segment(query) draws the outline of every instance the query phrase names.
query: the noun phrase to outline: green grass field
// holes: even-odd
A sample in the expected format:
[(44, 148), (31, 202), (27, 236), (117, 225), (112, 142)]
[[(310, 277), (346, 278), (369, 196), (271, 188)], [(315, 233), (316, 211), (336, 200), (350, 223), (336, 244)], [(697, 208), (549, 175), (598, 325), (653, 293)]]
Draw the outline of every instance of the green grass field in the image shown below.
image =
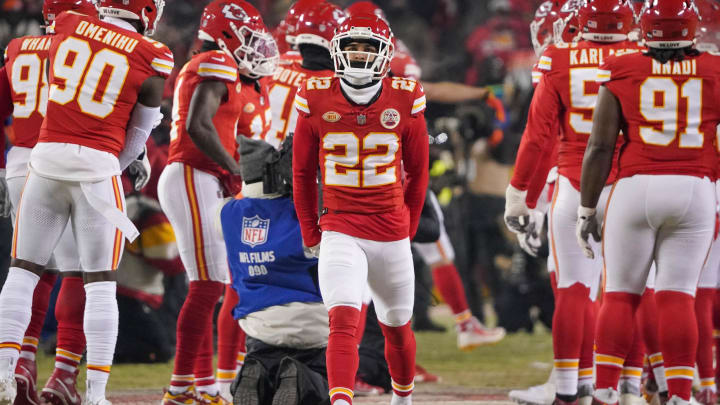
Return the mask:
[[(452, 320), (448, 315), (436, 318), (448, 327), (448, 333), (416, 333), (417, 343), (417, 361), (430, 372), (440, 375), (444, 385), (461, 386), (480, 388), (508, 389), (538, 384), (546, 381), (552, 362), (552, 341), (549, 333), (541, 328), (534, 334), (518, 333), (508, 336), (496, 345), (477, 348), (471, 352), (460, 352), (456, 346), (456, 336), (452, 327)], [(108, 389), (112, 391), (149, 388), (160, 389), (168, 384), (172, 370), (172, 362), (161, 364), (143, 364), (139, 365), (119, 364), (113, 366)], [(42, 354), (38, 354), (39, 387), (43, 386), (54, 364), (54, 357)], [(78, 387), (84, 387), (84, 366), (78, 382)]]

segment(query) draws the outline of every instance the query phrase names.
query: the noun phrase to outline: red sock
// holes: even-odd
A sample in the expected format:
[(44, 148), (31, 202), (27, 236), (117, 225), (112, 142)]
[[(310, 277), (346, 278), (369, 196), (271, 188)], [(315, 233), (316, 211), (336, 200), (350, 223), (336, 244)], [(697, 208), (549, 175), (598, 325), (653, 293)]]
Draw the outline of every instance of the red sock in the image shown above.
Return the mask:
[(326, 359), (330, 399), (332, 403), (340, 399), (352, 403), (354, 383), (359, 361), (356, 332), (360, 315), (360, 311), (352, 307), (346, 306), (336, 306), (329, 310), (329, 321), (330, 331), (326, 353)]
[(213, 370), (213, 356), (214, 352), (213, 347), (213, 332), (212, 321), (202, 337), (202, 342), (198, 349), (193, 370), (193, 373), (195, 377), (195, 386), (199, 388), (204, 386), (213, 385), (215, 381)]
[(366, 324), (368, 308), (370, 306), (367, 304), (362, 304), (360, 315), (356, 332), (357, 336), (357, 345), (360, 345), (363, 337)]
[(621, 381), (625, 381), (637, 391), (632, 393), (638, 395), (640, 394), (640, 383), (642, 376), (645, 355), (645, 351), (641, 335), (638, 330), (637, 326), (633, 330), (633, 340), (624, 362), (620, 377)]
[(596, 333), (597, 352), (596, 357), (596, 389), (616, 389), (625, 359), (633, 341), (633, 334), (628, 332), (628, 325), (633, 325), (634, 314), (641, 300), (641, 295), (620, 292), (606, 292), (603, 297), (603, 301), (598, 318)]
[(658, 334), (664, 360), (665, 373), (667, 381), (669, 398), (676, 395), (686, 401), (690, 400), (696, 354), (697, 354), (698, 332), (697, 321), (694, 312), (694, 298), (688, 294), (672, 291), (659, 291), (655, 293), (658, 315)]
[(85, 350), (86, 343), (83, 326), (85, 299), (85, 294), (84, 283), (82, 277), (63, 276), (55, 308), (55, 315), (58, 324), (57, 329), (57, 338), (56, 361), (64, 362), (76, 367)]
[(698, 346), (696, 362), (700, 380), (701, 388), (715, 387), (715, 371), (713, 365), (713, 318), (712, 314), (715, 292), (715, 288), (698, 288), (696, 293), (695, 304), (696, 317), (698, 326)]
[(720, 386), (720, 292), (716, 288), (716, 293), (713, 302), (713, 319), (714, 333), (713, 333), (715, 345), (715, 350), (716, 362), (719, 366), (715, 369), (716, 375), (716, 384)]
[(433, 281), (443, 299), (450, 307), (455, 316), (469, 309), (464, 288), (457, 270), (453, 263), (437, 266), (432, 269), (432, 275)]
[(53, 272), (45, 271), (42, 275), (33, 293), (32, 308), (32, 314), (30, 322), (26, 330), (21, 350), (24, 352), (36, 353), (40, 335), (47, 311), (51, 292), (54, 286), (58, 276), (58, 272)]
[(224, 283), (212, 281), (190, 281), (189, 291), (180, 313), (177, 324), (177, 337), (176, 354), (171, 382), (171, 387), (186, 387), (193, 384), (193, 372), (196, 359), (201, 349), (207, 331), (212, 329), (212, 314), (215, 306), (224, 289)]
[(585, 309), (584, 324), (582, 342), (579, 361), (578, 380), (578, 386), (592, 384), (593, 380), (593, 367), (594, 357), (595, 335), (597, 316), (597, 307), (596, 303), (591, 301), (586, 304)]
[(232, 382), (235, 376), (234, 374), (236, 367), (237, 355), (240, 349), (241, 336), (244, 342), (244, 333), (240, 327), (237, 320), (233, 318), (232, 311), (238, 303), (239, 297), (229, 283), (225, 289), (225, 296), (218, 316), (217, 325), (217, 330), (218, 336), (217, 340), (218, 362), (218, 380), (222, 382)]
[(380, 323), (381, 328), (385, 337), (385, 356), (388, 364), (389, 372), (391, 376), (393, 391), (397, 396), (407, 396), (411, 395), (414, 388), (416, 346), (415, 338), (409, 322), (402, 327), (391, 327)]

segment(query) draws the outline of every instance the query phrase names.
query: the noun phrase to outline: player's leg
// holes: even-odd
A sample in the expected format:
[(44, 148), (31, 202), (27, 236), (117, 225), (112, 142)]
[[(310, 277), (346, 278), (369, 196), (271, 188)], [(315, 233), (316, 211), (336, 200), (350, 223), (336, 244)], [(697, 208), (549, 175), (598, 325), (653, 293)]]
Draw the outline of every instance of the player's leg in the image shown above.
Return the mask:
[(244, 361), (245, 349), (245, 333), (239, 325), (237, 320), (233, 318), (232, 311), (238, 303), (239, 299), (237, 294), (230, 284), (226, 284), (223, 302), (218, 317), (217, 325), (218, 335), (217, 350), (218, 354), (217, 379), (221, 394), (224, 398), (229, 399), (233, 397), (230, 394), (230, 386), (238, 372), (237, 367), (237, 362), (238, 356), (242, 356)]
[(585, 333), (585, 315), (587, 306), (591, 305), (590, 294), (592, 287), (599, 281), (600, 267), (593, 260), (586, 258), (578, 247), (575, 238), (575, 227), (579, 202), (579, 193), (566, 177), (560, 176), (556, 186), (555, 196), (550, 210), (551, 222), (549, 233), (553, 243), (553, 255), (558, 280), (555, 311), (553, 318), (553, 341), (556, 375), (556, 395), (558, 399), (567, 402), (574, 402), (577, 397), (579, 363), (582, 344)]
[(651, 401), (654, 395), (667, 399), (667, 384), (665, 376), (664, 361), (660, 348), (657, 325), (658, 321), (654, 290), (656, 270), (655, 264), (653, 263), (647, 280), (646, 287), (636, 314), (636, 327), (640, 332), (644, 343), (651, 372), (645, 387), (646, 394)]
[(27, 178), (22, 194), (16, 208), (15, 226), (11, 250), (12, 259), (9, 273), (0, 295), (0, 404), (6, 405), (13, 402), (16, 393), (15, 370), (20, 351), (23, 336), (30, 322), (32, 311), (32, 300), (34, 291), (68, 220), (70, 197), (64, 183), (43, 178), (31, 173)]
[(710, 248), (714, 230), (715, 206), (715, 187), (709, 180), (686, 176), (646, 176), (653, 178), (648, 185), (648, 196), (668, 195), (672, 198), (648, 199), (648, 203), (655, 214), (654, 224), (658, 230), (655, 251), (657, 268), (656, 287), (656, 300), (658, 311), (658, 329), (667, 379), (669, 399), (676, 396), (685, 401), (690, 400), (695, 361), (697, 353), (698, 334), (697, 323), (694, 312), (694, 295), (702, 268)]
[(717, 284), (717, 275), (720, 264), (720, 243), (716, 238), (712, 244), (709, 256), (706, 261), (700, 277), (695, 298), (695, 308), (698, 327), (698, 348), (696, 362), (701, 385), (700, 391), (696, 393), (695, 398), (703, 405), (716, 404), (717, 398), (715, 380), (713, 345), (713, 308), (715, 297), (715, 288)]
[(632, 343), (623, 365), (619, 382), (620, 399), (619, 401), (620, 405), (631, 405), (639, 403), (643, 400), (641, 396), (641, 382), (645, 352), (644, 345), (642, 342), (642, 335), (635, 327), (633, 333)]
[(330, 329), (326, 357), (330, 399), (333, 405), (347, 405), (352, 403), (354, 382), (358, 365), (357, 329), (362, 303), (362, 295), (368, 280), (367, 274), (368, 268), (367, 259), (356, 238), (338, 232), (324, 231), (322, 235), (318, 268), (319, 284), (324, 303), (329, 312), (329, 323)]
[(214, 358), (213, 331), (212, 323), (206, 330), (197, 353), (193, 370), (195, 378), (195, 385), (198, 395), (211, 397), (217, 395), (219, 388), (215, 380), (213, 362)]
[(362, 241), (362, 246), (368, 256), (368, 280), (372, 293), (378, 319), (385, 338), (385, 355), (392, 381), (393, 393), (392, 405), (411, 403), (411, 395), (414, 388), (414, 381), (416, 346), (414, 335), (411, 328), (410, 321), (412, 314), (414, 295), (414, 274), (412, 256), (409, 239), (404, 239), (399, 241), (387, 242)]
[(164, 170), (160, 177), (158, 185), (158, 195), (161, 206), (175, 232), (181, 259), (190, 280), (188, 294), (181, 310), (177, 324), (177, 336), (176, 353), (170, 387), (162, 401), (167, 404), (194, 400), (194, 365), (206, 331), (212, 328), (212, 318), (206, 315), (212, 312), (223, 291), (228, 272), (225, 248), (221, 235), (213, 229), (214, 217), (217, 208), (221, 201), (220, 193), (221, 187), (219, 181), (214, 176), (179, 163), (171, 163)]
[(105, 400), (106, 388), (112, 363), (118, 331), (119, 315), (116, 296), (116, 271), (124, 249), (125, 237), (119, 228), (120, 224), (112, 222), (105, 216), (120, 212), (124, 213), (126, 208), (122, 183), (119, 176), (114, 176), (101, 181), (92, 183), (74, 183), (72, 189), (73, 198), (72, 217), (72, 228), (78, 250), (82, 270), (86, 298), (83, 321), (83, 328), (87, 345), (87, 379), (86, 402), (90, 404), (100, 403)]
[[(42, 391), (41, 397), (45, 402), (55, 405), (80, 405), (81, 399), (76, 387), (76, 380), (79, 372), (78, 368), (86, 346), (85, 336), (83, 328), (85, 301), (85, 290), (81, 271), (62, 272), (62, 281), (55, 308), (55, 314), (58, 324), (56, 353), (54, 370)], [(69, 267), (79, 271), (79, 259), (76, 265)]]
[[(616, 390), (624, 361), (632, 344), (633, 334), (627, 332), (628, 325), (633, 325), (635, 311), (639, 304), (645, 286), (652, 260), (655, 237), (654, 231), (647, 222), (645, 206), (636, 202), (646, 199), (644, 184), (636, 177), (621, 180), (616, 183), (610, 196), (604, 220), (603, 243), (603, 252), (606, 270), (605, 292), (596, 327), (596, 385), (595, 398), (604, 403), (612, 404), (618, 401), (619, 396)], [(634, 246), (633, 255), (626, 254), (628, 245)]]
[(57, 320), (57, 339), (55, 363), (55, 368), (42, 391), (41, 398), (46, 402), (56, 405), (77, 405), (81, 404), (81, 398), (77, 391), (76, 384), (79, 363), (85, 350), (85, 338), (83, 328), (83, 323), (85, 303), (85, 294), (77, 245), (72, 232), (71, 224), (69, 224), (54, 252), (54, 257), (58, 266), (62, 271), (62, 281), (55, 308), (55, 316)]

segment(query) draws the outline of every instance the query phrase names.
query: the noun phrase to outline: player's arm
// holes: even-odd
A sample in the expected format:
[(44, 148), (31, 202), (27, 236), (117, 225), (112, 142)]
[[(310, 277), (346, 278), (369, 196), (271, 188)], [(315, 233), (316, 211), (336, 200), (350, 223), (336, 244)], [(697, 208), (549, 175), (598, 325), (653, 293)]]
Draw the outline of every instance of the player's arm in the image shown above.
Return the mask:
[(318, 207), (317, 180), (319, 139), (315, 134), (308, 118), (302, 112), (298, 117), (293, 140), (293, 161), (292, 165), (293, 175), (293, 198), (304, 244), (308, 247), (313, 247), (319, 245), (321, 238), (321, 233), (318, 223)]
[(189, 107), (186, 128), (190, 137), (196, 146), (204, 153), (223, 168), (234, 175), (240, 175), (240, 165), (235, 160), (225, 149), (221, 142), (213, 122), (213, 118), (220, 106), (228, 97), (227, 85), (223, 81), (213, 80), (206, 80), (197, 85), (192, 96)]
[(600, 227), (596, 217), (596, 206), (611, 170), (616, 142), (621, 128), (621, 105), (613, 93), (604, 86), (601, 85), (593, 116), (593, 125), (583, 160), (581, 178), (581, 203), (578, 208), (576, 230), (577, 240), (585, 255), (590, 258), (594, 258), (594, 253), (589, 243), (589, 238), (591, 234), (597, 243), (601, 240)]
[(469, 86), (464, 84), (451, 82), (431, 82), (421, 81), (427, 101), (442, 103), (458, 103), (475, 100), (483, 100), (487, 98), (489, 94), (488, 88)]
[(597, 204), (611, 170), (616, 142), (621, 128), (621, 106), (614, 94), (604, 86), (601, 85), (593, 117), (593, 124), (592, 129), (583, 160), (581, 179), (581, 206), (593, 209)]
[(160, 110), (165, 79), (159, 76), (152, 76), (145, 80), (141, 86), (138, 97), (126, 129), (126, 138), (124, 147), (118, 157), (120, 164), (121, 170), (124, 170), (144, 152), (146, 142), (152, 130), (157, 124), (162, 117)]
[(557, 137), (553, 130), (554, 124), (561, 115), (562, 109), (559, 95), (545, 74), (541, 79), (534, 93), (529, 112), (527, 124), (519, 148), (514, 173), (506, 192), (506, 202), (504, 218), (507, 226), (512, 232), (523, 233), (528, 224), (529, 214), (526, 203), (527, 194), (541, 161), (550, 159)]
[(424, 115), (420, 112), (411, 122), (402, 141), (402, 156), (403, 164), (406, 175), (404, 193), (404, 201), (410, 212), (410, 225), (409, 232), (411, 240), (415, 236), (420, 218), (425, 198), (428, 185), (429, 171), (429, 140)]

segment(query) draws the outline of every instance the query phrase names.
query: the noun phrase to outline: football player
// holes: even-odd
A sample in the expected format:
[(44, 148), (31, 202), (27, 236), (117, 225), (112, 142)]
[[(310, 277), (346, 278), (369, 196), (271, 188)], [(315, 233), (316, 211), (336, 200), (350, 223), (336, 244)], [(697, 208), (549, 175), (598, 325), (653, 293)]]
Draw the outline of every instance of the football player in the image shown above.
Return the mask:
[[(718, 271), (720, 271), (720, 243), (716, 238), (713, 243), (711, 251), (701, 273), (695, 297), (695, 308), (698, 326), (698, 347), (696, 363), (701, 386), (699, 391), (694, 395), (697, 401), (704, 405), (716, 404), (717, 400), (713, 348), (713, 305), (716, 298), (716, 289), (718, 282)], [(709, 52), (718, 52), (720, 25), (720, 3), (714, 0), (695, 0), (700, 20), (697, 30), (697, 49)], [(720, 183), (716, 183), (716, 189), (720, 194)]]
[[(47, 107), (37, 143), (29, 157), (29, 170), (16, 212), (11, 267), (5, 287), (0, 295), (0, 402), (8, 405), (15, 397), (15, 380), (12, 376), (19, 354), (22, 335), (30, 320), (30, 308), (33, 291), (68, 223), (72, 220), (73, 232), (85, 284), (86, 300), (83, 325), (87, 344), (87, 389), (85, 403), (106, 405), (105, 390), (112, 362), (118, 327), (115, 273), (124, 246), (123, 239), (134, 240), (137, 231), (125, 214), (125, 204), (119, 174), (142, 153), (147, 137), (158, 119), (164, 81), (174, 67), (172, 54), (166, 46), (143, 36), (152, 34), (161, 15), (164, 4), (163, 0), (139, 0), (120, 3), (103, 0), (97, 3), (102, 20), (94, 16), (68, 12), (55, 17), (47, 67), (49, 91)], [(39, 41), (26, 43), (27, 47), (40, 46)], [(31, 114), (36, 107), (25, 106)]]
[(595, 253), (588, 239), (600, 240), (598, 202), (614, 161), (614, 150), (621, 128), (625, 143), (619, 155), (619, 171), (606, 210), (602, 242), (606, 272), (606, 289), (597, 327), (597, 388), (594, 401), (609, 404), (617, 402), (617, 364), (625, 359), (628, 343), (627, 325), (632, 323), (652, 262), (656, 264), (655, 296), (658, 312), (658, 328), (668, 387), (669, 404), (689, 404), (698, 339), (694, 297), (700, 274), (712, 242), (715, 224), (716, 200), (714, 183), (717, 167), (716, 128), (720, 120), (720, 110), (715, 102), (718, 86), (718, 55), (698, 51), (693, 45), (699, 17), (691, 0), (653, 0), (647, 4), (641, 18), (642, 35), (648, 48), (647, 52), (632, 52), (607, 58), (598, 71), (597, 81), (601, 84), (591, 133), (582, 167), (581, 198), (577, 216), (577, 239), (583, 251), (590, 255)]
[[(60, 396), (69, 404), (79, 404), (81, 399), (77, 394), (75, 384), (78, 363), (85, 349), (85, 343), (82, 326), (85, 293), (82, 284), (78, 252), (73, 236), (70, 224), (68, 224), (49, 262), (34, 291), (31, 320), (25, 333), (16, 369), (16, 381), (18, 390), (15, 405), (39, 403), (36, 387), (37, 371), (35, 355), (48, 306), (51, 291), (58, 276), (57, 269), (63, 269), (63, 279), (56, 311), (58, 330), (56, 353), (57, 366), (44, 389), (44, 398), (47, 402), (54, 396)], [(52, 30), (49, 29), (56, 16), (65, 11), (71, 10), (78, 13), (97, 16), (97, 11), (91, 2), (83, 0), (46, 0), (43, 5), (43, 15), (50, 34), (36, 37), (23, 37), (12, 40), (5, 51), (5, 66), (2, 73), (10, 85), (4, 98), (13, 103), (13, 146), (8, 156), (6, 178), (14, 217), (28, 170), (28, 163), (32, 149), (37, 142), (43, 118), (47, 109), (48, 91), (46, 71), (47, 60)], [(23, 69), (27, 69), (27, 75), (22, 75)], [(64, 379), (66, 383), (62, 385), (58, 382)], [(4, 115), (0, 115), (0, 121), (4, 119)]]
[(277, 42), (279, 51), (285, 60), (299, 60), (300, 58), (295, 41), (295, 32), (299, 18), (307, 9), (315, 5), (326, 2), (324, 0), (298, 0), (292, 4), (289, 8), (285, 18), (280, 23), (273, 32), (273, 36)]
[[(421, 86), (413, 80), (386, 77), (393, 54), (393, 36), (386, 22), (373, 14), (352, 16), (341, 24), (330, 44), (337, 78), (309, 78), (296, 96), (295, 105), (299, 112), (293, 149), (293, 186), (295, 203), (305, 245), (315, 252), (319, 251), (319, 279), (322, 295), (330, 316), (330, 333), (327, 352), (327, 363), (331, 402), (335, 405), (351, 405), (358, 358), (356, 334), (364, 286), (369, 284), (385, 340), (386, 354), (393, 386), (392, 405), (409, 404), (414, 386), (415, 340), (410, 325), (414, 296), (414, 275), (409, 241), (416, 231), (428, 181), (428, 140), (424, 117), (425, 99)], [(318, 166), (321, 171), (323, 194), (322, 216), (318, 218), (318, 199), (316, 182)]]
[(273, 74), (276, 68), (278, 56), (276, 45), (257, 10), (246, 1), (216, 0), (206, 6), (200, 21), (198, 37), (202, 41), (202, 49), (182, 68), (175, 85), (171, 134), (168, 163), (159, 180), (158, 195), (162, 208), (175, 231), (182, 261), (190, 280), (189, 291), (177, 322), (177, 347), (173, 373), (169, 388), (162, 400), (164, 404), (191, 404), (198, 400), (221, 404), (228, 403), (220, 394), (213, 370), (213, 338), (212, 317), (208, 317), (222, 294), (229, 275), (224, 241), (213, 229), (215, 213), (225, 193), (233, 195), (238, 191), (222, 185), (231, 184), (240, 171), (236, 153), (236, 136), (262, 138), (269, 129), (270, 113), (267, 92), (257, 79)]
[[(570, 0), (560, 10), (566, 14), (558, 20), (562, 24), (577, 18), (580, 39), (577, 43), (550, 45), (538, 62), (538, 68), (544, 72), (533, 97), (526, 129), (519, 149), (515, 170), (506, 194), (505, 218), (509, 228), (516, 232), (528, 231), (529, 213), (526, 203), (527, 192), (541, 162), (549, 158), (558, 139), (553, 129), (560, 118), (561, 132), (559, 139), (558, 165), (559, 177), (556, 183), (549, 224), (553, 261), (557, 276), (556, 305), (553, 320), (553, 339), (557, 403), (574, 403), (580, 397), (589, 403), (592, 392), (592, 350), (580, 350), (592, 346), (595, 320), (594, 312), (595, 306), (591, 299), (598, 287), (602, 266), (600, 258), (587, 258), (578, 250), (573, 238), (579, 194), (579, 179), (583, 153), (592, 125), (592, 115), (597, 95), (598, 86), (595, 82), (597, 68), (605, 58), (618, 51), (638, 48), (636, 44), (626, 40), (633, 18), (633, 10), (624, 0), (591, 0), (584, 2)], [(603, 193), (603, 205), (610, 191), (608, 186)]]

